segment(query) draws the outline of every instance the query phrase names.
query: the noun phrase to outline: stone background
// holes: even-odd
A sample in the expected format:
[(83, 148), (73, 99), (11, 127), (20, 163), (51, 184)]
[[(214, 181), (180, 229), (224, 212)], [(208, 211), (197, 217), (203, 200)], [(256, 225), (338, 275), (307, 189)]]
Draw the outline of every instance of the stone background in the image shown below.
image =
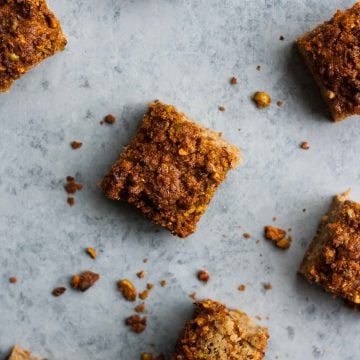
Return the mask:
[[(49, 0), (49, 4), (61, 20), (69, 41), (67, 49), (36, 68), (0, 97), (0, 359), (4, 357), (14, 343), (53, 360), (135, 360), (143, 350), (170, 354), (183, 323), (193, 313), (189, 293), (196, 291), (199, 297), (210, 297), (242, 309), (252, 316), (259, 315), (271, 334), (266, 359), (331, 359), (354, 360), (360, 357), (360, 320), (358, 315), (318, 288), (308, 284), (296, 274), (302, 256), (334, 194), (353, 187), (353, 198), (360, 200), (359, 169), (360, 124), (356, 118), (337, 124), (330, 122), (318, 92), (293, 46), (295, 38), (332, 15), (338, 7), (351, 6), (351, 1), (221, 0)], [(195, 235), (183, 241), (154, 226), (124, 204), (107, 201), (96, 185), (134, 133), (148, 102), (157, 98), (173, 104), (201, 123), (222, 132), (226, 138), (241, 148), (245, 163), (230, 175), (214, 198)], [(138, 336), (123, 326), (123, 319), (132, 313), (134, 304), (125, 302), (116, 290), (115, 281), (124, 277), (132, 278), (141, 290), (149, 280), (156, 285), (147, 302), (149, 321), (146, 331)], [(72, 274), (87, 269), (101, 273), (101, 280), (85, 294), (69, 290), (60, 298), (51, 297), (53, 287), (66, 284)], [(289, 251), (283, 253), (262, 238), (263, 226), (272, 222), (274, 215), (278, 226), (291, 229), (294, 240)], [(73, 175), (86, 186), (76, 197), (76, 206), (69, 208), (63, 187), (66, 175)], [(270, 108), (259, 112), (249, 98), (257, 90), (267, 90), (275, 101)], [(196, 273), (202, 267), (212, 273), (209, 283), (203, 286), (196, 278)], [(118, 120), (114, 126), (98, 124), (107, 113), (114, 113)], [(100, 254), (95, 262), (84, 253), (86, 246), (94, 246)], [(73, 140), (83, 141), (82, 149), (73, 151), (68, 144)], [(136, 272), (143, 269), (149, 274), (144, 280), (136, 280)], [(298, 148), (304, 139), (311, 144), (309, 152)], [(237, 87), (230, 86), (228, 80), (234, 74), (239, 80)], [(264, 292), (263, 282), (271, 282), (274, 289)], [(16, 285), (7, 283), (10, 276), (18, 276)], [(246, 292), (236, 291), (239, 284), (247, 284)], [(167, 279), (167, 288), (158, 286), (161, 279)], [(243, 239), (243, 232), (250, 232), (253, 238)], [(282, 108), (276, 106), (277, 99), (285, 102)], [(225, 113), (218, 111), (218, 105), (225, 105)], [(145, 256), (149, 258), (148, 265), (141, 262)]]

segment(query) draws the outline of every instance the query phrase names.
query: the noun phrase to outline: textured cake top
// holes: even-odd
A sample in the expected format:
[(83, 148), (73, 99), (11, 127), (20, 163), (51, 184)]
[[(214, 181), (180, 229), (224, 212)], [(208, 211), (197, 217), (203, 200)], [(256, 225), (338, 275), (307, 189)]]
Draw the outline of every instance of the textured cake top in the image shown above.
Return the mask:
[(339, 10), (337, 12), (331, 20), (318, 27), (297, 41), (300, 48), (305, 55), (313, 73), (324, 88), (325, 94), (334, 112), (340, 114), (344, 113), (349, 115), (360, 113), (360, 77), (359, 73), (360, 67), (360, 3), (357, 3), (350, 9), (343, 12)]
[(0, 91), (7, 91), (10, 87), (13, 81), (17, 79), (25, 72), (42, 60), (55, 53), (56, 51), (63, 50), (66, 44), (66, 40), (61, 30), (59, 22), (51, 11), (47, 7), (45, 0), (0, 0)]
[(220, 303), (210, 300), (206, 300), (195, 303), (195, 315), (194, 319), (187, 322), (184, 329), (181, 334), (174, 353), (171, 360), (197, 360), (201, 359), (212, 360), (238, 360), (247, 359), (258, 360), (263, 358), (269, 335), (266, 328), (256, 325), (252, 321), (245, 313), (235, 310), (230, 310)]
[(311, 280), (321, 284), (329, 291), (335, 294), (340, 295), (356, 303), (360, 303), (360, 203), (356, 203), (348, 200), (348, 193), (334, 197), (333, 204), (329, 211), (323, 218), (317, 234), (306, 255), (304, 260), (305, 268)]
[(132, 141), (126, 148), (103, 181), (102, 188), (110, 199), (123, 199), (135, 206), (146, 216), (153, 221), (169, 229), (173, 234), (184, 237), (195, 231), (197, 221), (205, 210), (217, 187), (224, 179), (228, 170), (239, 163), (239, 150), (222, 139), (220, 134), (205, 128), (191, 121), (183, 114), (177, 111), (175, 107), (158, 102), (151, 103), (141, 125)]

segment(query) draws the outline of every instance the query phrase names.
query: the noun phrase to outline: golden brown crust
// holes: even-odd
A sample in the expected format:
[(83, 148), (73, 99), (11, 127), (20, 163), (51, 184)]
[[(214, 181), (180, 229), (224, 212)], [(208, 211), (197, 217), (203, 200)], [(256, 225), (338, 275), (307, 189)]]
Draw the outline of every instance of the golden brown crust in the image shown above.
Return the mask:
[(181, 334), (176, 346), (175, 351), (170, 360), (243, 360), (247, 359), (258, 360), (262, 360), (269, 336), (267, 328), (262, 327), (254, 324), (252, 320), (243, 312), (236, 310), (229, 310), (222, 304), (212, 300), (203, 300), (195, 303), (195, 315), (194, 319), (187, 322)]
[(123, 199), (137, 208), (141, 213), (154, 222), (166, 228), (175, 235), (185, 237), (194, 232), (198, 221), (206, 209), (217, 188), (225, 178), (228, 171), (239, 163), (240, 157), (238, 149), (223, 140), (220, 134), (192, 122), (183, 114), (177, 111), (175, 107), (158, 101), (150, 104), (142, 123), (135, 136), (102, 182), (102, 188), (109, 198), (115, 200)]
[(60, 24), (56, 17), (48, 8), (45, 0), (0, 0), (0, 92), (8, 91), (14, 81), (26, 72), (46, 58), (65, 48), (66, 40), (62, 32)]
[(310, 282), (314, 282), (324, 287), (326, 291), (343, 297), (354, 303), (360, 303), (360, 203), (356, 203), (349, 200), (349, 191), (339, 196), (336, 196), (328, 212), (323, 218), (314, 239), (310, 245), (305, 255), (299, 270)]
[(338, 121), (342, 120), (348, 116), (360, 114), (360, 76), (359, 72), (360, 66), (360, 3), (357, 3), (350, 9), (343, 11), (338, 10), (334, 17), (297, 40), (297, 44), (304, 58), (306, 63), (320, 88), (322, 94), (330, 109), (334, 121)]
[(34, 356), (29, 352), (20, 348), (19, 346), (15, 345), (12, 351), (8, 360), (39, 360), (38, 358)]

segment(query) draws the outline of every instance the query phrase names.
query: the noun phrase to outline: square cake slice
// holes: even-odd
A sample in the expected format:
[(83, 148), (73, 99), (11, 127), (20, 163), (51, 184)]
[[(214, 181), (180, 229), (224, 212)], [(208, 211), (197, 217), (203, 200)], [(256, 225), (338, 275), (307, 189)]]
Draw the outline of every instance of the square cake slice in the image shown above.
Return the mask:
[(335, 295), (339, 295), (356, 304), (360, 304), (360, 204), (349, 200), (349, 191), (341, 195), (335, 197), (331, 206), (327, 214), (323, 217), (315, 237), (309, 247), (305, 255), (299, 270), (310, 282), (314, 282), (320, 285), (327, 291)]
[(225, 360), (234, 359), (242, 360), (246, 359), (259, 360), (263, 359), (269, 336), (267, 328), (255, 324), (250, 317), (241, 311), (228, 309), (221, 303), (211, 300), (204, 300), (195, 303), (195, 315), (193, 319), (187, 322), (180, 336), (176, 345), (174, 354), (172, 355), (171, 360), (197, 360), (201, 359), (212, 360)]
[(345, 11), (338, 10), (332, 19), (317, 27), (312, 31), (297, 40), (298, 47), (303, 56), (308, 67), (313, 75), (330, 110), (334, 121), (340, 121), (351, 115), (360, 115), (360, 3), (356, 3), (352, 8)]
[(67, 41), (62, 32), (60, 24), (56, 17), (48, 8), (45, 0), (0, 0), (0, 92), (5, 92), (9, 90), (13, 82), (26, 72), (43, 60), (59, 51), (64, 49)]
[(34, 356), (29, 352), (20, 348), (19, 346), (15, 345), (12, 351), (8, 360), (39, 360), (38, 358)]
[(180, 237), (186, 237), (195, 231), (197, 223), (207, 207), (217, 188), (225, 178), (228, 171), (240, 162), (240, 153), (238, 149), (221, 138), (221, 134), (208, 129), (190, 120), (173, 106), (156, 101), (151, 103), (140, 127), (130, 143), (124, 150), (119, 159), (102, 181), (102, 189), (109, 198), (115, 200), (123, 199), (138, 209), (142, 214), (155, 223), (167, 228), (171, 233)]

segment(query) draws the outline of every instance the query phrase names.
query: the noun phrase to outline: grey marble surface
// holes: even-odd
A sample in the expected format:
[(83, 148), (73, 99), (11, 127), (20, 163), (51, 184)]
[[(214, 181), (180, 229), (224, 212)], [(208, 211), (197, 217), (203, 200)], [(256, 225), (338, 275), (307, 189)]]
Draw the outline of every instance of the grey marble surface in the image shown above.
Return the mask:
[[(14, 85), (11, 92), (0, 96), (0, 359), (4, 357), (14, 343), (53, 360), (135, 360), (143, 350), (170, 354), (184, 321), (192, 315), (192, 303), (187, 294), (196, 291), (199, 297), (210, 297), (242, 309), (252, 316), (259, 315), (271, 334), (265, 359), (331, 359), (354, 360), (360, 358), (360, 320), (358, 315), (317, 287), (308, 285), (296, 272), (306, 247), (314, 235), (319, 219), (329, 206), (332, 195), (352, 187), (354, 199), (360, 200), (359, 136), (360, 124), (357, 117), (336, 125), (329, 121), (319, 94), (293, 46), (295, 38), (332, 15), (338, 6), (349, 7), (352, 1), (220, 0), (49, 0), (49, 4), (61, 20), (69, 41), (66, 50), (37, 67)], [(219, 190), (202, 220), (196, 234), (182, 241), (155, 227), (127, 206), (106, 200), (96, 185), (134, 133), (148, 102), (156, 98), (174, 104), (201, 123), (224, 133), (226, 138), (241, 148), (246, 163), (230, 174), (226, 182)], [(132, 278), (141, 290), (149, 280), (156, 285), (147, 302), (149, 323), (144, 334), (135, 335), (123, 326), (123, 319), (133, 312), (133, 303), (125, 302), (116, 290), (115, 281), (124, 277)], [(101, 273), (101, 280), (85, 294), (69, 290), (59, 299), (50, 295), (54, 287), (67, 284), (72, 274), (87, 269)], [(294, 241), (288, 252), (279, 251), (262, 238), (263, 226), (272, 222), (275, 215), (279, 226), (292, 229)], [(284, 100), (282, 109), (274, 105), (263, 111), (256, 110), (249, 98), (256, 90), (267, 90), (275, 101)], [(73, 175), (86, 186), (76, 197), (76, 206), (69, 208), (63, 187), (66, 175)], [(196, 280), (196, 271), (205, 267), (212, 275), (206, 286)], [(119, 121), (113, 126), (100, 126), (99, 122), (107, 113), (114, 113)], [(87, 246), (94, 246), (100, 254), (94, 262), (83, 252)], [(83, 141), (82, 149), (73, 151), (68, 144), (73, 140)], [(136, 272), (143, 269), (148, 273), (145, 280), (136, 279)], [(235, 74), (240, 83), (232, 88), (227, 80)], [(298, 148), (304, 139), (311, 144), (309, 152)], [(262, 282), (271, 282), (274, 289), (264, 292)], [(18, 276), (18, 284), (8, 284), (9, 276)], [(247, 284), (246, 292), (236, 291), (239, 284)], [(158, 286), (161, 279), (167, 279), (167, 288)], [(253, 238), (243, 239), (243, 232), (250, 232)], [(225, 105), (225, 113), (218, 111), (218, 105)], [(145, 256), (149, 258), (148, 265), (141, 262)]]

